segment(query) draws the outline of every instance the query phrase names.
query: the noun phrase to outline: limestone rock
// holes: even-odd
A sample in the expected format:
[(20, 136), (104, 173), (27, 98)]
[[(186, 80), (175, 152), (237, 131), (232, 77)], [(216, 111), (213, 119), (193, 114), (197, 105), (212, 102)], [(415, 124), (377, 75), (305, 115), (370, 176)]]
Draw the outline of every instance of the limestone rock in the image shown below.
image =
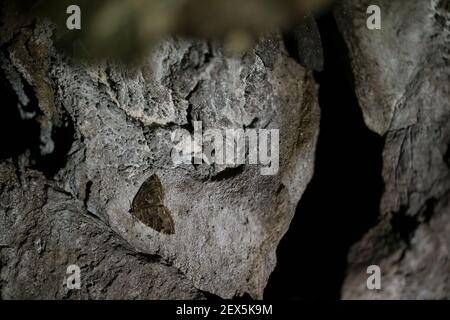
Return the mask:
[[(382, 199), (380, 223), (355, 245), (350, 253), (348, 274), (342, 293), (344, 298), (439, 299), (450, 298), (449, 265), (450, 239), (450, 209), (449, 205), (450, 173), (448, 160), (450, 136), (450, 92), (449, 88), (450, 72), (449, 52), (450, 44), (450, 9), (447, 1), (434, 0), (424, 1), (378, 1), (382, 15), (382, 30), (370, 30), (366, 28), (366, 9), (373, 2), (349, 0), (342, 2), (335, 12), (340, 28), (348, 45), (354, 73), (356, 90), (367, 125), (374, 131), (386, 137), (383, 155), (383, 176), (385, 183), (385, 191)], [(365, 288), (366, 269), (369, 264), (380, 265), (382, 272), (382, 290), (374, 293)]]
[[(90, 215), (82, 202), (50, 182), (39, 172), (32, 170), (18, 171), (17, 164), (10, 162), (2, 162), (0, 169), (2, 180), (1, 187), (0, 232), (1, 268), (0, 279), (2, 299), (204, 299), (203, 294), (192, 286), (191, 282), (175, 268), (163, 263), (159, 257), (139, 254), (105, 224), (94, 216)], [(74, 264), (81, 268), (81, 290), (69, 290), (66, 285), (67, 267)]]
[[(35, 100), (42, 145), (50, 145), (63, 155), (57, 169), (38, 179), (38, 184), (49, 184), (53, 187), (29, 191), (28, 195), (34, 201), (21, 203), (19, 189), (4, 193), (13, 203), (0, 212), (2, 219), (10, 219), (9, 210), (17, 204), (10, 227), (1, 232), (7, 234), (2, 252), (2, 295), (9, 298), (24, 297), (39, 297), (38, 289), (52, 298), (69, 297), (63, 289), (59, 271), (67, 263), (78, 264), (93, 282), (100, 279), (93, 287), (73, 298), (202, 298), (201, 290), (227, 298), (247, 293), (256, 298), (261, 297), (268, 278), (276, 263), (275, 250), (280, 239), (288, 228), (297, 204), (313, 172), (314, 152), (319, 123), (319, 113), (313, 76), (289, 56), (279, 35), (274, 35), (261, 40), (253, 50), (244, 55), (230, 55), (219, 43), (169, 38), (156, 47), (141, 64), (133, 67), (110, 61), (94, 64), (76, 62), (55, 49), (52, 23), (40, 19), (2, 35), (2, 69), (15, 94), (25, 102), (19, 102), (19, 108), (30, 108), (25, 99)], [(175, 166), (171, 158), (171, 135), (175, 129), (192, 130), (193, 121), (201, 121), (204, 129), (280, 129), (280, 148), (279, 171), (274, 175), (261, 175), (261, 166), (249, 165), (226, 167), (202, 165)], [(142, 184), (152, 175), (156, 175), (161, 183), (164, 195), (164, 203), (174, 222), (174, 234), (160, 233), (140, 222), (130, 212), (133, 200)], [(30, 278), (23, 271), (42, 263), (42, 274), (55, 269), (54, 281), (39, 281), (29, 293), (17, 285)], [(17, 170), (25, 177), (24, 187), (34, 183), (28, 177), (37, 159), (44, 157), (43, 153), (36, 152), (26, 157), (29, 164)], [(26, 253), (37, 241), (42, 254)], [(67, 133), (69, 140), (58, 141), (59, 132)], [(20, 208), (38, 203), (28, 210)], [(41, 219), (36, 225), (33, 219)]]

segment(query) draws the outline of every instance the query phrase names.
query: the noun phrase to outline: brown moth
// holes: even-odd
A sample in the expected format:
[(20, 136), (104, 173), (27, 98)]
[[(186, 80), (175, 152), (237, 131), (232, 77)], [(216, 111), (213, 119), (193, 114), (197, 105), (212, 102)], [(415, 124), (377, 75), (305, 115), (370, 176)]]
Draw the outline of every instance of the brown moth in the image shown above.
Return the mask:
[(139, 220), (146, 225), (159, 232), (166, 234), (174, 234), (175, 232), (174, 223), (169, 210), (164, 205), (164, 192), (163, 187), (157, 175), (152, 175), (142, 184), (132, 203), (131, 214), (135, 216)]

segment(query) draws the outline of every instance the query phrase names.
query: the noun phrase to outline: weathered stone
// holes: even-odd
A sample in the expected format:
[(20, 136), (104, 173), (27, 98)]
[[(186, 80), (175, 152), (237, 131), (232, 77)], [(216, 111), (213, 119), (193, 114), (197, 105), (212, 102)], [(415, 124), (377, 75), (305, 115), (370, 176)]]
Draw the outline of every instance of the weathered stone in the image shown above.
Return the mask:
[[(276, 35), (262, 39), (255, 49), (244, 55), (228, 55), (218, 43), (177, 39), (164, 40), (139, 66), (127, 66), (108, 61), (98, 64), (85, 64), (73, 61), (55, 50), (51, 23), (40, 21), (4, 35), (3, 69), (19, 97), (26, 94), (18, 89), (26, 84), (34, 89), (43, 118), (40, 132), (49, 132), (45, 126), (62, 126), (55, 119), (69, 118), (74, 130), (73, 141), (66, 141), (70, 148), (60, 170), (48, 180), (62, 192), (44, 192), (32, 195), (45, 206), (36, 206), (33, 214), (41, 216), (61, 214), (64, 219), (36, 225), (32, 232), (39, 234), (48, 228), (54, 232), (45, 235), (47, 253), (56, 250), (61, 256), (56, 261), (53, 255), (31, 256), (46, 266), (43, 273), (67, 262), (83, 265), (83, 272), (105, 279), (105, 288), (102, 292), (103, 279), (88, 295), (96, 298), (119, 297), (201, 297), (196, 288), (227, 298), (248, 293), (254, 297), (261, 297), (268, 278), (276, 263), (275, 250), (280, 239), (287, 230), (297, 203), (312, 175), (315, 145), (318, 132), (319, 113), (313, 76), (289, 56), (280, 37)], [(228, 168), (206, 165), (175, 167), (170, 156), (171, 146), (170, 134), (175, 129), (190, 128), (194, 120), (202, 121), (204, 128), (265, 128), (280, 129), (280, 168), (277, 175), (261, 176), (260, 166), (246, 165)], [(143, 181), (156, 174), (164, 190), (164, 205), (171, 214), (174, 224), (175, 234), (160, 233), (137, 220), (130, 212), (133, 200)], [(8, 258), (2, 268), (4, 297), (24, 297), (28, 294), (18, 286), (19, 276)], [(87, 242), (91, 235), (93, 260), (83, 260), (78, 251), (63, 253), (73, 247), (72, 240), (81, 238)], [(26, 268), (32, 266), (25, 259), (21, 242), (16, 237), (17, 224), (10, 227), (13, 232), (9, 254), (19, 252), (16, 259)], [(59, 281), (42, 281), (35, 285), (55, 298), (65, 297)], [(129, 278), (138, 283), (143, 279), (154, 282), (147, 292), (140, 286), (125, 288), (123, 272), (130, 272)], [(121, 239), (129, 245), (129, 251), (115, 249), (114, 242)], [(98, 270), (109, 264), (116, 265), (108, 275), (101, 275)], [(84, 228), (98, 228), (86, 232), (73, 226), (78, 216)], [(157, 261), (147, 262), (140, 254), (158, 256)], [(27, 236), (28, 230), (22, 236), (26, 242), (39, 240)], [(8, 195), (16, 204), (18, 193), (14, 191)], [(28, 216), (20, 217), (20, 209), (17, 219), (25, 219), (25, 225), (31, 225)], [(48, 134), (42, 142), (51, 142), (56, 138)], [(104, 255), (96, 262), (97, 249)], [(83, 217), (83, 211), (99, 219)], [(122, 288), (116, 297), (113, 288)], [(177, 278), (181, 287), (173, 289)], [(21, 173), (28, 176), (27, 168)], [(36, 292), (31, 297), (40, 297)]]
[[(431, 0), (427, 1), (378, 1), (382, 14), (382, 30), (370, 30), (366, 28), (366, 8), (373, 2), (349, 0), (343, 1), (336, 11), (338, 23), (348, 45), (354, 71), (356, 90), (366, 123), (371, 129), (385, 137), (385, 147), (383, 155), (383, 176), (385, 183), (385, 191), (382, 199), (380, 223), (354, 246), (350, 254), (348, 275), (342, 291), (344, 298), (388, 298), (392, 299), (429, 298), (450, 298), (449, 274), (450, 222), (449, 192), (450, 188), (450, 171), (447, 163), (450, 138), (450, 91), (448, 86), (450, 78), (450, 31), (448, 27), (450, 16), (448, 1)], [(383, 290), (374, 293), (366, 289), (366, 269), (369, 264), (381, 265)]]
[[(163, 263), (159, 257), (138, 254), (105, 223), (89, 214), (82, 202), (50, 182), (40, 172), (21, 169), (11, 162), (3, 161), (0, 167), (0, 175), (2, 179), (0, 197), (0, 283), (2, 299), (189, 299), (203, 299), (203, 294), (194, 288), (191, 282), (175, 268)], [(81, 290), (69, 290), (65, 283), (67, 276), (67, 266), (77, 264), (81, 269)], [(25, 155), (20, 162), (25, 165)]]

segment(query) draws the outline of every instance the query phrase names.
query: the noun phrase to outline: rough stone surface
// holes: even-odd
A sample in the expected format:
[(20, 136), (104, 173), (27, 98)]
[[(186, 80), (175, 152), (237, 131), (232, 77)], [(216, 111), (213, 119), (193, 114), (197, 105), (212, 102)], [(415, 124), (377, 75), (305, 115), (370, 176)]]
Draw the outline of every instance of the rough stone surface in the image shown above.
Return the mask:
[[(0, 198), (0, 251), (0, 283), (2, 299), (200, 299), (204, 298), (202, 293), (194, 288), (189, 280), (175, 268), (166, 264), (157, 256), (138, 254), (122, 239), (100, 220), (87, 212), (83, 202), (77, 199), (46, 179), (41, 173), (33, 170), (18, 170), (17, 164), (7, 161), (0, 164), (0, 173), (2, 178)], [(82, 290), (69, 290), (65, 284), (67, 266), (76, 263), (81, 269)], [(22, 166), (27, 166), (26, 157), (22, 156), (20, 162)]]
[[(318, 132), (319, 116), (315, 85), (311, 74), (289, 56), (280, 37), (276, 35), (264, 39), (249, 53), (239, 56), (227, 54), (219, 44), (179, 39), (163, 41), (139, 66), (126, 66), (108, 61), (96, 64), (76, 62), (58, 52), (54, 47), (52, 25), (46, 21), (24, 23), (16, 28), (10, 26), (2, 36), (2, 68), (19, 99), (19, 107), (25, 110), (32, 94), (37, 101), (41, 145), (40, 156), (63, 150), (53, 133), (73, 129), (73, 139), (57, 171), (44, 177), (39, 172), (35, 178), (30, 154), (22, 156), (25, 165), (15, 167), (4, 159), (2, 163), (2, 208), (0, 218), (8, 222), (2, 225), (1, 262), (2, 298), (34, 297), (65, 298), (202, 298), (201, 290), (227, 298), (248, 293), (255, 298), (261, 297), (268, 278), (276, 263), (275, 251), (293, 216), (295, 207), (312, 175), (315, 145)], [(246, 165), (234, 167), (199, 165), (174, 166), (170, 157), (171, 146), (170, 135), (175, 129), (191, 128), (194, 120), (203, 121), (203, 128), (271, 128), (280, 129), (280, 170), (275, 176), (260, 175), (260, 166)], [(159, 233), (143, 224), (130, 214), (131, 204), (142, 183), (153, 174), (157, 175), (164, 189), (166, 208), (171, 212), (175, 228), (174, 235)], [(62, 274), (67, 264), (79, 264), (91, 285), (75, 297), (64, 291)], [(23, 190), (9, 182), (15, 171), (21, 176)], [(32, 291), (20, 283), (37, 278)], [(23, 196), (29, 197), (31, 201), (20, 201)]]
[[(346, 0), (335, 11), (340, 29), (348, 45), (354, 71), (356, 91), (364, 114), (366, 124), (374, 131), (385, 137), (385, 148), (383, 154), (383, 176), (385, 183), (385, 190), (381, 203), (381, 215), (379, 224), (354, 246), (350, 253), (348, 274), (342, 290), (343, 298), (434, 299), (450, 298), (450, 260), (450, 208), (449, 204), (450, 174), (448, 157), (450, 138), (450, 28), (450, 13), (449, 2), (440, 0), (414, 1), (401, 0), (393, 1), (377, 1), (382, 13), (382, 29), (372, 31), (366, 28), (366, 8), (373, 3), (369, 1)], [(366, 269), (369, 264), (380, 265), (382, 272), (382, 290), (377, 292), (366, 290)]]
[[(275, 249), (288, 228), (299, 200), (312, 176), (319, 122), (316, 88), (312, 73), (300, 65), (317, 70), (327, 67), (315, 21), (295, 27), (290, 38), (276, 33), (261, 39), (253, 49), (244, 54), (229, 53), (221, 44), (214, 41), (169, 38), (161, 42), (136, 65), (127, 65), (109, 60), (98, 62), (81, 62), (56, 49), (62, 42), (53, 23), (42, 19), (32, 19), (9, 6), (15, 1), (2, 1), (0, 47), (0, 80), (6, 106), (1, 111), (20, 125), (2, 131), (2, 142), (10, 138), (11, 150), (0, 150), (0, 298), (5, 299), (24, 298), (43, 299), (204, 299), (209, 293), (225, 298), (244, 295), (260, 298), (276, 262)], [(348, 47), (355, 87), (366, 125), (384, 139), (383, 165), (384, 193), (381, 200), (379, 222), (351, 247), (342, 294), (343, 299), (450, 299), (450, 87), (450, 9), (448, 0), (378, 0), (382, 15), (382, 30), (366, 29), (368, 0), (342, 0), (335, 8), (336, 21)], [(263, 176), (260, 165), (214, 165), (202, 164), (175, 166), (171, 158), (173, 131), (179, 129), (193, 133), (196, 121), (202, 121), (203, 129), (280, 129), (280, 165), (278, 175)], [(142, 223), (130, 212), (137, 194), (148, 177), (157, 182), (157, 199), (150, 202), (171, 218), (167, 232), (159, 232)], [(66, 267), (72, 264), (80, 265), (82, 272), (82, 290), (70, 292), (65, 285)], [(366, 268), (372, 264), (380, 265), (382, 273), (382, 291), (371, 291), (366, 288)]]

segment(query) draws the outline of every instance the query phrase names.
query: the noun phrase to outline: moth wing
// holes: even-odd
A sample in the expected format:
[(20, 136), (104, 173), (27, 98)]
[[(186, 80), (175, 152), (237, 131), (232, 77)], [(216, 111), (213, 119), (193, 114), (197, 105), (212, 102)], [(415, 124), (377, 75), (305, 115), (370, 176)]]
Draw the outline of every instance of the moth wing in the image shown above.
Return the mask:
[(175, 233), (175, 229), (173, 220), (168, 209), (167, 208), (163, 206), (161, 211), (162, 217), (163, 215), (162, 222), (163, 220), (162, 231), (160, 231), (166, 234), (173, 234)]
[(156, 175), (152, 175), (142, 184), (133, 200), (132, 206), (133, 210), (144, 207), (148, 206), (157, 205), (158, 203), (163, 201), (164, 195), (162, 191), (162, 185), (160, 181)]
[(164, 194), (163, 187), (159, 179), (156, 175), (152, 175), (141, 186), (132, 202), (132, 214), (143, 223), (157, 231), (167, 234), (172, 234), (175, 232), (174, 227), (174, 223), (169, 210), (164, 205)]

